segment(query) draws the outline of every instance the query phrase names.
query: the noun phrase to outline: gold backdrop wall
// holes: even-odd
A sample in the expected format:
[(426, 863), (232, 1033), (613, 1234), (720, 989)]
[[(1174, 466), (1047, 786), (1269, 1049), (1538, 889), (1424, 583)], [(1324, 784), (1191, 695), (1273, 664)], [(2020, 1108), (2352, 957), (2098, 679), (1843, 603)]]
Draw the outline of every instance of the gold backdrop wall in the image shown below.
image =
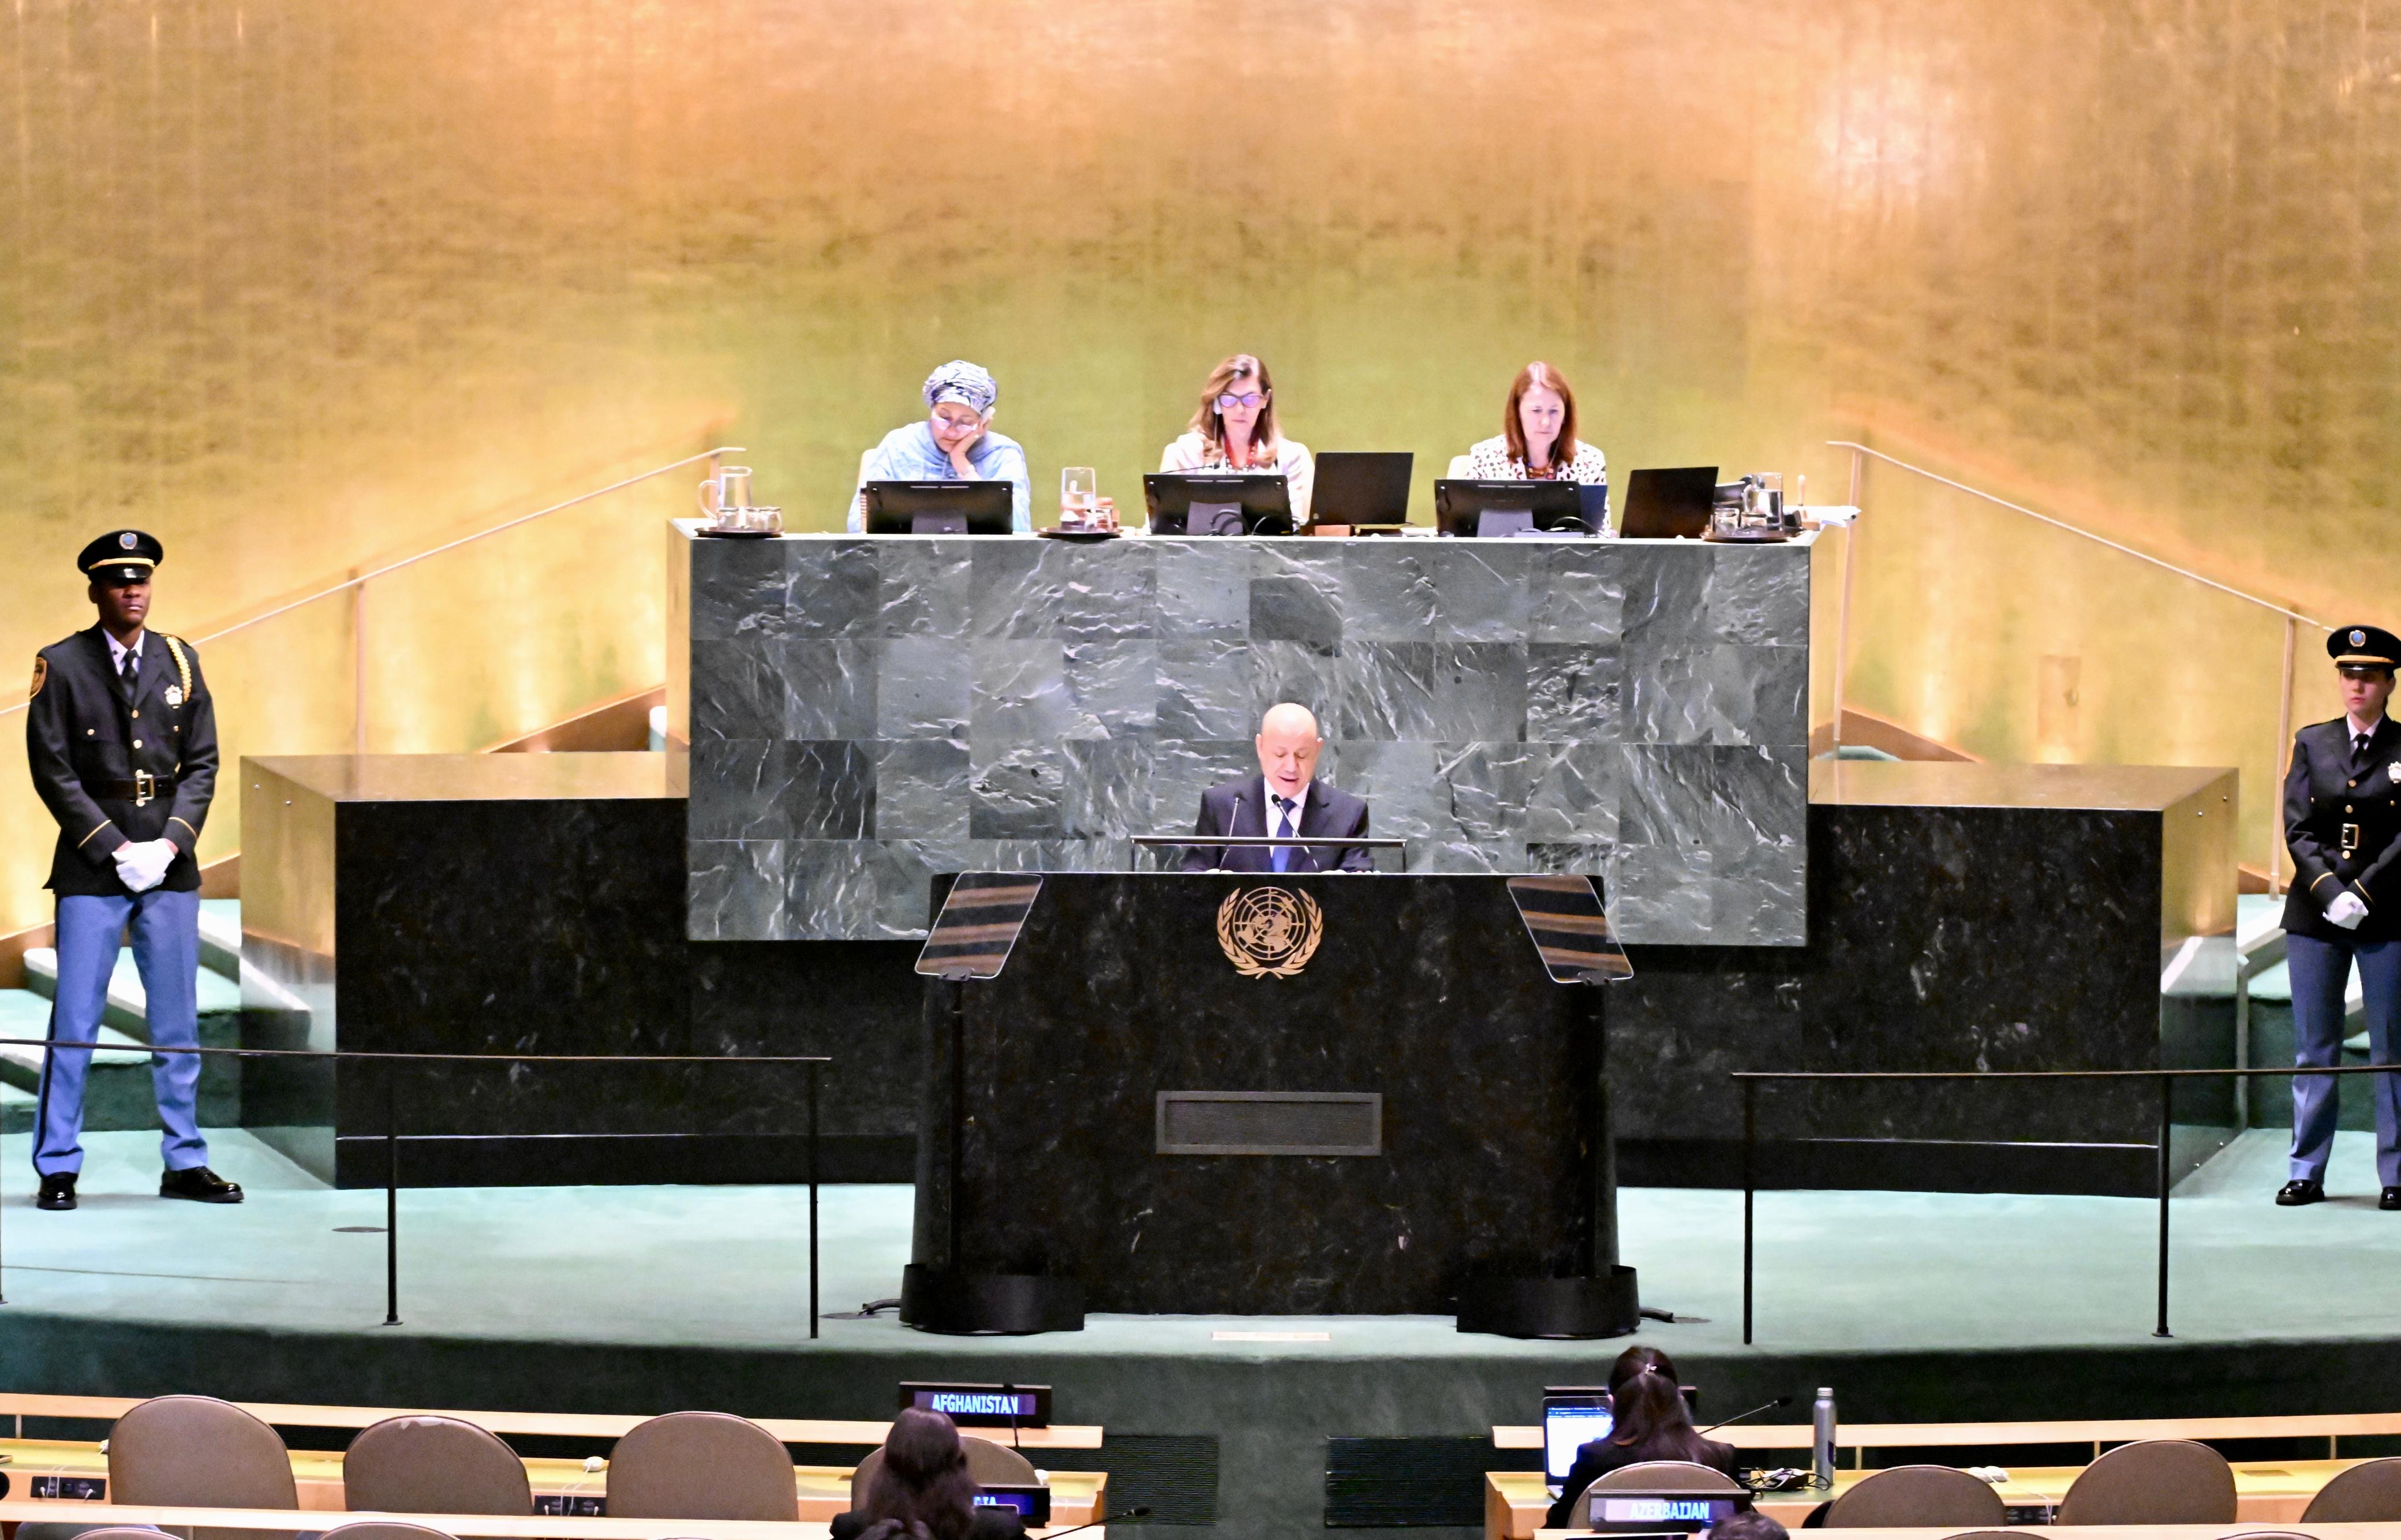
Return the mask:
[[(925, 371), (964, 354), (1001, 378), (1000, 426), (1029, 446), (1041, 509), (1061, 465), (1090, 462), (1126, 504), (1221, 353), (1267, 355), (1289, 432), (1316, 447), (1416, 450), (1420, 489), (1496, 421), (1509, 375), (1543, 355), (1576, 382), (1585, 429), (1614, 462), (1807, 471), (1819, 496), (1842, 490), (1830, 436), (1865, 440), (2332, 618), (2395, 620), (2401, 0), (1008, 0), (946, 7), (803, 0), (152, 3), (18, 0), (0, 29), (0, 643), (20, 658), (87, 619), (69, 558), (93, 531), (130, 521), (167, 541), (158, 621), (195, 635), (384, 558), (723, 440), (739, 443), (795, 526), (830, 527), (863, 447), (914, 414)], [(1987, 755), (2242, 763), (2250, 860), (2264, 859), (2281, 632), (2196, 591), (1883, 471), (1870, 477), (1850, 701)], [(681, 476), (420, 568), (369, 602), (370, 742), (391, 750), (474, 748), (661, 677), (660, 517), (682, 506)], [(339, 602), (265, 626), (211, 654), (233, 754), (341, 748), (350, 740), (351, 615)], [(0, 929), (41, 919), (48, 825), (26, 792), (15, 716), (0, 722)], [(239, 847), (228, 793), (207, 845)], [(2305, 638), (2305, 705), (2326, 698)]]

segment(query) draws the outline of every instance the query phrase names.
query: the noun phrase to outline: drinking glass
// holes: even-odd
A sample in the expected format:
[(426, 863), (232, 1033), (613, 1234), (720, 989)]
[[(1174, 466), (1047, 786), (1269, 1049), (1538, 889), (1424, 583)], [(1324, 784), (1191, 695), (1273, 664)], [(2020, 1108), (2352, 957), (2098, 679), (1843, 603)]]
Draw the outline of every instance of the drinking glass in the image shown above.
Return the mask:
[(1097, 505), (1097, 475), (1095, 468), (1069, 466), (1062, 470), (1061, 500), (1063, 515), (1072, 522), (1082, 522)]

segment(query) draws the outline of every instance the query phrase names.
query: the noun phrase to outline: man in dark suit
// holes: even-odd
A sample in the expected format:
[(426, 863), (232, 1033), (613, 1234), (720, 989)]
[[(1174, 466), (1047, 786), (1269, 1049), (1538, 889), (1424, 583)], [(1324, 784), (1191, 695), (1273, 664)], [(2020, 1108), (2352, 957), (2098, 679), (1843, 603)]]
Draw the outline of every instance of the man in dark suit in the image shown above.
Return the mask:
[[(164, 553), (158, 540), (141, 531), (122, 529), (93, 541), (77, 558), (99, 618), (96, 625), (38, 652), (26, 725), (28, 758), (36, 791), (61, 828), (48, 885), (55, 893), (58, 983), (48, 1035), (53, 1042), (90, 1042), (100, 1030), (121, 934), (130, 929), (151, 1043), (159, 1048), (197, 1046), (199, 873), (194, 852), (213, 798), (218, 754), (213, 699), (190, 643), (146, 628), (152, 576)], [(154, 1089), (163, 1130), (161, 1196), (211, 1203), (240, 1203), (242, 1189), (213, 1174), (196, 1116), (199, 1055), (166, 1052), (154, 1057)], [(83, 1152), (79, 1144), (89, 1048), (52, 1048), (44, 1055), (34, 1152), (42, 1210), (73, 1210)]]
[[(1367, 804), (1314, 778), (1314, 770), (1324, 744), (1314, 715), (1299, 705), (1283, 702), (1268, 710), (1255, 742), (1262, 774), (1229, 781), (1203, 792), (1196, 835), (1297, 836), (1307, 838), (1365, 837), (1368, 832)], [(1356, 846), (1224, 846), (1198, 845), (1188, 847), (1183, 867), (1190, 873), (1217, 869), (1254, 872), (1373, 871), (1369, 851)]]
[[(2298, 731), (2285, 784), (2284, 823), (2295, 871), (2284, 914), (2298, 1067), (2332, 1066), (2339, 1062), (2344, 1032), (2344, 996), (2354, 961), (2361, 975), (2373, 1062), (2393, 1063), (2401, 1042), (2401, 728), (2386, 713), (2401, 655), (2401, 639), (2379, 626), (2339, 626), (2328, 639), (2345, 708), (2344, 717)], [(2319, 1203), (2338, 1119), (2339, 1078), (2300, 1076), (2293, 1079), (2294, 1131), (2288, 1181), (2275, 1198), (2282, 1206)], [(2372, 1089), (2382, 1210), (2401, 1210), (2401, 1076), (2380, 1075)]]

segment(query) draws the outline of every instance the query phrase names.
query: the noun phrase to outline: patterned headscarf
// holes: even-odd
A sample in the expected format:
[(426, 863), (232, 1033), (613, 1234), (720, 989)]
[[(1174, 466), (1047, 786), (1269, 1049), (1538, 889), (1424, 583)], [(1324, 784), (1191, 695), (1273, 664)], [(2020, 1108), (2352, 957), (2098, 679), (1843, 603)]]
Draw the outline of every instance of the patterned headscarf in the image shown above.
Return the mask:
[(967, 406), (980, 416), (989, 412), (996, 400), (997, 387), (993, 376), (981, 366), (964, 360), (954, 360), (938, 368), (925, 382), (923, 392), (929, 408), (948, 401)]

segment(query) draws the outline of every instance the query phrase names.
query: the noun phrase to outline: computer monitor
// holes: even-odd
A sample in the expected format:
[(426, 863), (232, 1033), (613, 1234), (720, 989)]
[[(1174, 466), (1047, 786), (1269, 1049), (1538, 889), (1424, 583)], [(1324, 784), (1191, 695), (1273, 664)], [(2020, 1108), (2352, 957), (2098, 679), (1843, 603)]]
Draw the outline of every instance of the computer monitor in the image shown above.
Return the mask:
[(1148, 527), (1153, 535), (1289, 535), (1294, 529), (1287, 480), (1281, 473), (1152, 473), (1143, 477)]
[(1544, 1432), (1546, 1481), (1554, 1496), (1558, 1495), (1582, 1447), (1593, 1441), (1608, 1437), (1614, 1427), (1611, 1399), (1604, 1389), (1585, 1394), (1546, 1395), (1544, 1400)]
[(1696, 538), (1707, 534), (1716, 492), (1717, 466), (1636, 469), (1630, 473), (1619, 524), (1619, 533), (1626, 538)]
[(1578, 533), (1598, 533), (1584, 518), (1584, 504), (1577, 483), (1553, 480), (1456, 480), (1445, 478), (1435, 482), (1436, 524), (1440, 534), (1460, 537), (1501, 538), (1535, 530)]
[(1051, 1493), (1048, 1488), (1040, 1485), (987, 1485), (981, 1486), (971, 1499), (972, 1506), (1002, 1508), (1014, 1511), (1026, 1530), (1047, 1527), (1052, 1519)]
[(1310, 523), (1352, 526), (1406, 523), (1414, 457), (1411, 452), (1353, 452), (1329, 451), (1317, 455), (1310, 514)]
[(1008, 535), (1013, 526), (1013, 484), (1006, 480), (963, 481), (869, 481), (865, 486), (866, 531), (872, 534), (953, 534)]

